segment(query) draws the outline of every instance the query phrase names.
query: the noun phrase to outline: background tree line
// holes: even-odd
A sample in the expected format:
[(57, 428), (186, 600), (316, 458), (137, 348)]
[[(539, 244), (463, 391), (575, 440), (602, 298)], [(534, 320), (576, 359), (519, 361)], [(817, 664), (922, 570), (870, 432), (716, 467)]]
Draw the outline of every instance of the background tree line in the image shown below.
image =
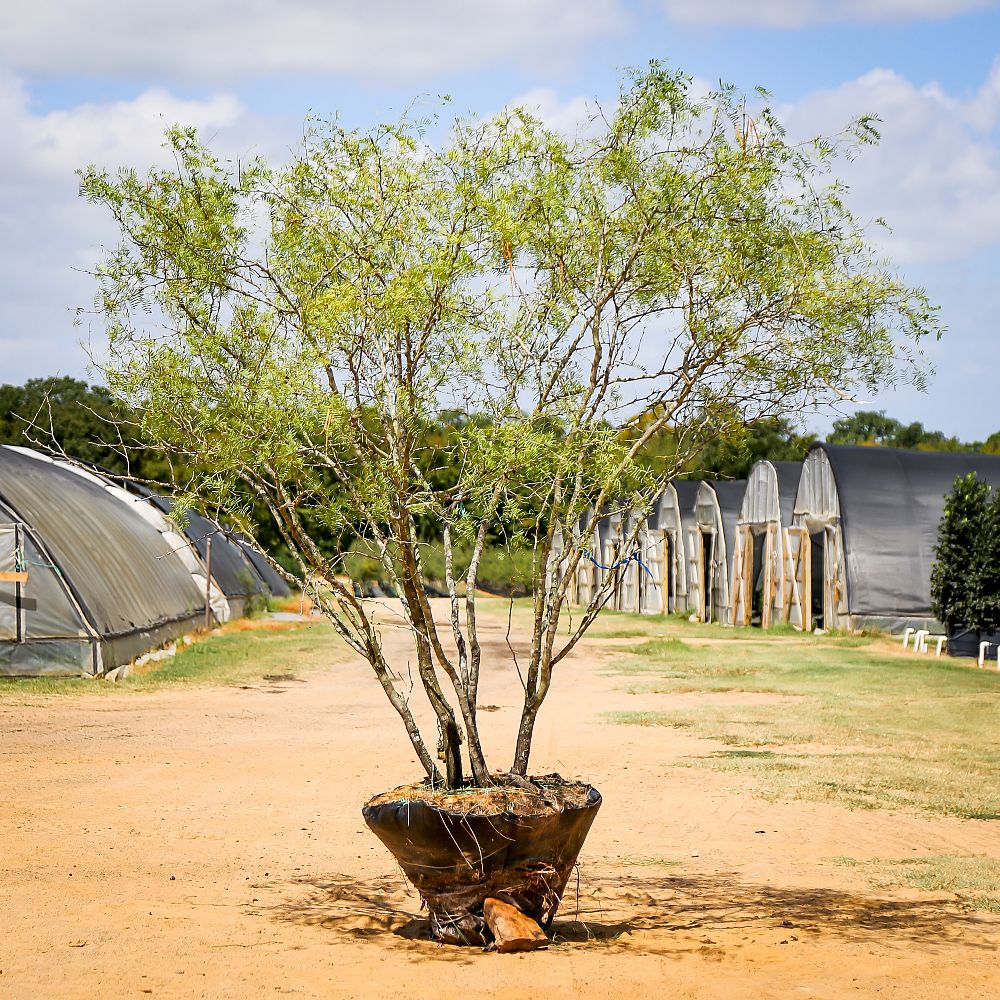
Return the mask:
[[(117, 476), (130, 477), (154, 487), (185, 482), (195, 470), (176, 458), (170, 464), (162, 453), (144, 446), (133, 431), (131, 418), (103, 387), (65, 376), (29, 380), (22, 385), (0, 385), (0, 444), (55, 448)], [(801, 460), (816, 437), (801, 433), (789, 420), (763, 420), (742, 426), (737, 432), (714, 440), (709, 427), (696, 430), (706, 439), (685, 467), (686, 479), (737, 479), (746, 477), (756, 460)], [(1000, 431), (983, 442), (964, 442), (916, 423), (905, 424), (879, 411), (861, 411), (835, 421), (825, 440), (834, 443), (1000, 454)], [(504, 511), (485, 566), (487, 584), (499, 590), (522, 588), (530, 573), (530, 553), (519, 553), (517, 540), (535, 516), (530, 503), (512, 504)], [(435, 483), (442, 486), (457, 475), (461, 459), (458, 449), (443, 448), (468, 417), (445, 410), (422, 430), (435, 455), (450, 455), (450, 463), (423, 471)], [(368, 553), (365, 539), (352, 532), (315, 525), (316, 533), (331, 550), (353, 549), (356, 554), (349, 567), (358, 578), (377, 578), (376, 560)], [(682, 434), (671, 428), (653, 437), (643, 452), (644, 462), (656, 471), (667, 466), (681, 443)], [(261, 545), (280, 561), (291, 561), (269, 518), (254, 510), (253, 498), (247, 497), (247, 516)], [(620, 428), (624, 437), (642, 430), (643, 416)], [(427, 531), (428, 559), (433, 567), (438, 555)]]

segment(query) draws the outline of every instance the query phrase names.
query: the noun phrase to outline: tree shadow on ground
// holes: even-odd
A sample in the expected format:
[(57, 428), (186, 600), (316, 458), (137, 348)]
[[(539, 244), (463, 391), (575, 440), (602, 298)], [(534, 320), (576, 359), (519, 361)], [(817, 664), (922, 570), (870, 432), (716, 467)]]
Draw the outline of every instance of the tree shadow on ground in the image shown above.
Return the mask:
[[(607, 873), (577, 886), (572, 880), (551, 931), (554, 943), (573, 942), (639, 953), (666, 954), (705, 949), (706, 944), (730, 947), (759, 939), (777, 944), (832, 938), (844, 943), (939, 947), (954, 944), (994, 951), (1000, 938), (1000, 921), (988, 915), (962, 912), (946, 897), (929, 895), (918, 899), (864, 895), (825, 887), (805, 888), (747, 882), (734, 875), (640, 875)], [(360, 939), (390, 933), (415, 941), (428, 938), (428, 922), (420, 917), (420, 901), (399, 873), (368, 880), (358, 880), (346, 875), (306, 877), (293, 882), (296, 894), (264, 912), (279, 920), (321, 927)], [(444, 949), (443, 953), (459, 958), (464, 949)]]

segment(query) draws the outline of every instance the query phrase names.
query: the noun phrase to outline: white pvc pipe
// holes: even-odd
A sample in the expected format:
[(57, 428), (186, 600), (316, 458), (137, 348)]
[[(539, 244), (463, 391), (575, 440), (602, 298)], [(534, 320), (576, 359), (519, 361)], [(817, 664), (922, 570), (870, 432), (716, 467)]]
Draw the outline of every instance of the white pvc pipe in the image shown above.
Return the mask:
[(910, 635), (914, 633), (915, 629), (911, 627), (908, 627), (904, 629), (902, 646), (903, 650), (907, 650)]
[(915, 644), (914, 651), (919, 653), (927, 650), (925, 638), (930, 634), (930, 630), (922, 629), (916, 631), (915, 638)]
[[(940, 657), (942, 653), (942, 649), (947, 640), (947, 635), (938, 635), (936, 638), (936, 647), (935, 656)], [(1000, 648), (998, 648), (998, 669), (1000, 669)]]
[[(985, 662), (985, 658), (986, 652), (990, 644), (987, 640), (979, 643), (978, 666), (983, 669)], [(1000, 649), (998, 649), (998, 655), (1000, 655)]]

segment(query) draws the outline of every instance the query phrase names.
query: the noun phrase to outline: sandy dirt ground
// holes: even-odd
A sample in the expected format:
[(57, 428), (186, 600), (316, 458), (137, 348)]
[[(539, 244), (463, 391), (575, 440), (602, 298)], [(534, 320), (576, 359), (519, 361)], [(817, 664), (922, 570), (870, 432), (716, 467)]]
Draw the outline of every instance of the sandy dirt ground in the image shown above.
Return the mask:
[[(733, 777), (677, 764), (716, 745), (670, 729), (618, 727), (602, 720), (603, 712), (641, 707), (605, 669), (617, 643), (594, 639), (564, 665), (540, 719), (532, 769), (592, 780), (605, 798), (546, 952), (504, 956), (421, 941), (419, 904), (385, 850), (365, 828), (359, 810), (369, 795), (415, 777), (415, 759), (391, 708), (361, 662), (249, 688), (200, 688), (99, 699), (48, 698), (0, 709), (0, 998), (229, 997), (589, 997), (754, 998), (827, 997), (996, 997), (1000, 991), (1000, 917), (961, 911), (948, 894), (872, 889), (861, 870), (835, 863), (836, 857), (887, 858), (955, 853), (1000, 855), (1000, 824), (847, 810), (815, 803), (770, 804), (732, 787)], [(490, 622), (481, 703), (499, 707), (483, 719), (493, 763), (507, 762), (516, 725), (517, 687), (498, 618)], [(385, 638), (405, 671), (405, 635), (390, 627)]]

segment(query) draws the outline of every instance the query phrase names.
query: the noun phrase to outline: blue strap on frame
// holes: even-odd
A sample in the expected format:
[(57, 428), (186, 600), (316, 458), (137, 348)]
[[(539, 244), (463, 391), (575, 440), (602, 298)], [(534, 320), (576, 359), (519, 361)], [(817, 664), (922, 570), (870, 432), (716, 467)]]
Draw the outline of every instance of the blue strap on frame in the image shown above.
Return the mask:
[(609, 571), (626, 566), (630, 563), (634, 562), (649, 575), (655, 586), (658, 586), (654, 575), (648, 566), (642, 561), (638, 551), (634, 552), (624, 559), (614, 563), (609, 566), (601, 563), (596, 559), (589, 549), (584, 548), (580, 550), (596, 567), (605, 571)]

